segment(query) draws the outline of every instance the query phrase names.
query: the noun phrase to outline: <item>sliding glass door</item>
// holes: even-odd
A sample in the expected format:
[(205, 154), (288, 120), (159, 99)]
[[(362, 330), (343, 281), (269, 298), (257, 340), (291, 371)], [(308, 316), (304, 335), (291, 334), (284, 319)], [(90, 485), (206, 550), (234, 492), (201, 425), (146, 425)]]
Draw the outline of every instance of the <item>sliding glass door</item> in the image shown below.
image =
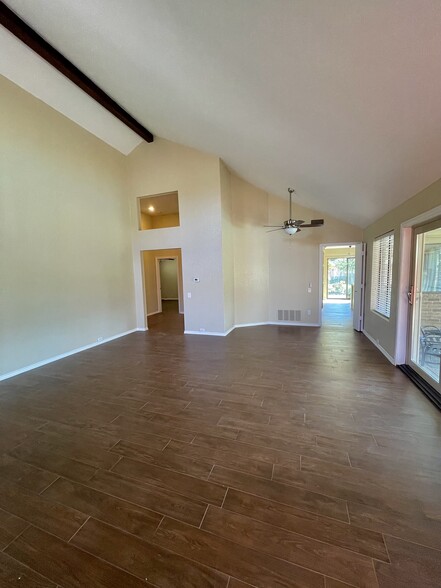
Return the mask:
[(441, 221), (437, 221), (418, 228), (414, 231), (412, 280), (408, 296), (411, 310), (410, 314), (408, 356), (408, 364), (434, 388), (440, 393), (441, 389), (440, 379), (441, 353)]

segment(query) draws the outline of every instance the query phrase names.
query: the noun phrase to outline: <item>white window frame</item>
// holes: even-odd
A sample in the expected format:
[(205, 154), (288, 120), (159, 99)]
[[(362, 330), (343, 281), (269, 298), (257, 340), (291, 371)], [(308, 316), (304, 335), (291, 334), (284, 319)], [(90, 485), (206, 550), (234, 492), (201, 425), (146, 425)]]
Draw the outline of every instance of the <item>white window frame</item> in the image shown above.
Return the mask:
[(391, 310), (392, 290), (393, 257), (394, 247), (394, 231), (391, 231), (375, 238), (373, 243), (372, 258), (371, 298), (370, 305), (370, 309), (386, 319), (390, 319)]

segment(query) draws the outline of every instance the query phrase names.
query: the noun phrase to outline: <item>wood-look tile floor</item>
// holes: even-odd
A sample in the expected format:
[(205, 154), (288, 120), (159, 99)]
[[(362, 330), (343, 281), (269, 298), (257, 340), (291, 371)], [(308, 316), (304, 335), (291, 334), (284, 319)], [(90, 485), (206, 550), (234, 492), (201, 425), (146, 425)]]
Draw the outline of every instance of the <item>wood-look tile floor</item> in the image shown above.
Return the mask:
[(133, 588), (149, 586), (164, 588), (256, 588), (439, 587), (441, 583), (441, 415), (401, 373), (389, 364), (364, 336), (349, 329), (269, 327), (238, 329), (225, 338), (189, 336), (159, 332), (136, 333), (6, 381), (0, 385), (0, 587)]

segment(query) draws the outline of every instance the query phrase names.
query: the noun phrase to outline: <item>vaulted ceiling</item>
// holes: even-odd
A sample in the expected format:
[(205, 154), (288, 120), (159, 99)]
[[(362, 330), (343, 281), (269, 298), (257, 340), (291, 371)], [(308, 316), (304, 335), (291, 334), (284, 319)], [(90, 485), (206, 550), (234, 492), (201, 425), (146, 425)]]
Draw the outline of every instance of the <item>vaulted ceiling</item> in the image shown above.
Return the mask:
[[(295, 186), (297, 202), (364, 227), (441, 176), (441, 4), (439, 0), (23, 0), (6, 0), (6, 4), (156, 135), (218, 155), (236, 172), (259, 187), (285, 197), (287, 186)], [(139, 141), (110, 115), (91, 132), (113, 135), (109, 142), (127, 154)], [(66, 80), (62, 101), (70, 101), (75, 115), (84, 117), (87, 107)], [(14, 53), (9, 36), (0, 30), (0, 51)], [(4, 57), (0, 59), (0, 73), (15, 77), (4, 69), (17, 67)], [(46, 71), (45, 87), (52, 74)]]

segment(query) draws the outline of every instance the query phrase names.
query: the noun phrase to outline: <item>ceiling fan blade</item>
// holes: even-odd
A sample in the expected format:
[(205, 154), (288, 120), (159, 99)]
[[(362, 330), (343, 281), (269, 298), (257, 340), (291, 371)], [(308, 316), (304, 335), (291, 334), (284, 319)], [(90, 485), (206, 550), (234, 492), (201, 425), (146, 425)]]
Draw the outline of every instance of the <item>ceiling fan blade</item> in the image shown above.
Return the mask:
[(310, 227), (316, 227), (321, 226), (324, 224), (324, 220), (322, 219), (315, 219), (317, 220), (312, 220), (309, 224), (305, 224), (301, 225), (303, 227), (301, 228)]
[(274, 229), (273, 229), (269, 231), (266, 231), (267, 233), (276, 231), (280, 230), (284, 230), (284, 227), (279, 227)]

